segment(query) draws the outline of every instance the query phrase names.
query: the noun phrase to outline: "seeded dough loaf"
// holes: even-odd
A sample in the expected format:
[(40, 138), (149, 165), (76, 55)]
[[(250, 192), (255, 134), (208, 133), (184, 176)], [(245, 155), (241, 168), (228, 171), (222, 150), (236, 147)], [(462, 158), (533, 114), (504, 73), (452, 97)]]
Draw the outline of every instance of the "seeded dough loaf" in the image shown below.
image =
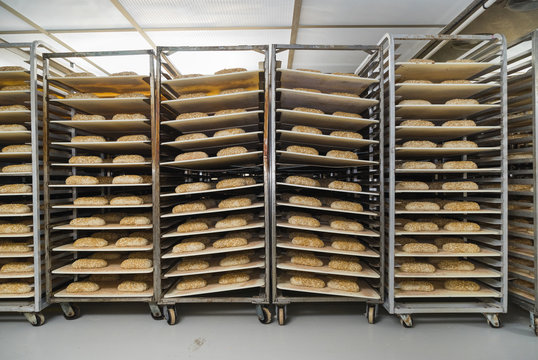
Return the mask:
[(437, 263), (437, 267), (441, 270), (450, 271), (474, 271), (476, 266), (472, 263), (468, 261), (462, 260), (442, 260)]
[(0, 214), (22, 214), (31, 212), (31, 208), (28, 205), (24, 204), (0, 204)]
[(141, 292), (145, 291), (149, 288), (147, 283), (143, 281), (139, 281), (125, 280), (127, 281), (123, 281), (117, 286), (117, 290), (123, 292)]
[(425, 183), (420, 181), (402, 181), (398, 183), (397, 183), (395, 187), (396, 190), (429, 190), (429, 186)]
[(440, 206), (437, 204), (432, 202), (424, 201), (414, 201), (407, 203), (405, 206), (405, 210), (410, 211), (436, 211), (440, 210)]
[(313, 247), (318, 248), (322, 248), (325, 246), (323, 241), (316, 235), (304, 234), (306, 235), (302, 235), (294, 236), (291, 240), (292, 244), (300, 246)]
[(70, 165), (71, 164), (92, 164), (103, 163), (103, 159), (97, 156), (72, 156), (69, 160)]
[(406, 120), (402, 122), (401, 122), (399, 126), (427, 126), (431, 127), (436, 125), (433, 122), (425, 120), (420, 120), (416, 119), (418, 120)]
[(246, 112), (247, 110), (244, 108), (236, 108), (234, 109), (226, 109), (217, 111), (214, 115), (216, 116), (233, 114)]
[(151, 268), (153, 263), (152, 260), (148, 259), (138, 258), (131, 258), (125, 260), (121, 262), (120, 267), (123, 269), (144, 269)]
[(218, 283), (222, 285), (227, 285), (241, 283), (246, 282), (250, 280), (250, 276), (248, 273), (244, 272), (232, 272), (230, 273), (226, 273), (220, 276), (218, 280)]
[(74, 93), (70, 93), (65, 96), (65, 99), (97, 99), (98, 97), (98, 96), (92, 93), (80, 93), (72, 92)]
[(452, 99), (447, 101), (446, 100), (445, 104), (450, 105), (472, 105), (479, 104), (479, 102), (477, 100), (473, 99)]
[(179, 185), (175, 188), (175, 192), (178, 193), (185, 193), (198, 191), (202, 191), (211, 189), (211, 185), (210, 183), (200, 182), (196, 182), (194, 183), (187, 183)]
[(414, 59), (410, 59), (408, 62), (412, 63), (423, 64), (433, 64), (436, 62), (433, 60), (429, 59), (425, 59), (413, 58)]
[(225, 237), (215, 241), (212, 245), (215, 248), (231, 248), (236, 247), (245, 246), (248, 244), (248, 240), (246, 238), (242, 237)]
[(444, 288), (448, 290), (457, 291), (479, 291), (481, 287), (480, 286), (480, 285), (473, 281), (469, 280), (449, 279), (451, 280), (446, 280), (444, 283)]
[(331, 256), (329, 261), (328, 266), (333, 269), (338, 270), (354, 272), (359, 272), (363, 269), (361, 265), (355, 257), (347, 256), (337, 255), (335, 256)]
[(402, 250), (407, 253), (436, 253), (438, 252), (438, 248), (434, 244), (424, 243), (409, 243), (402, 246)]
[(335, 180), (330, 182), (327, 186), (328, 188), (333, 189), (350, 191), (354, 191), (358, 192), (362, 191), (362, 189), (361, 185), (353, 182), (349, 182), (343, 181)]
[(131, 236), (127, 237), (122, 237), (116, 241), (115, 246), (118, 247), (137, 247), (144, 246), (148, 245), (149, 241), (146, 238), (142, 237), (136, 237)]
[(145, 160), (143, 156), (139, 155), (120, 155), (113, 158), (112, 162), (116, 164), (121, 163), (140, 163), (145, 162)]
[(7, 111), (7, 112), (16, 111), (25, 111), (29, 110), (26, 106), (22, 105), (9, 105), (5, 106), (0, 106), (0, 112)]
[(413, 140), (411, 141), (407, 141), (402, 144), (402, 147), (421, 148), (436, 148), (437, 146), (438, 145), (430, 141), (422, 141), (424, 140), (417, 141)]
[(74, 261), (71, 266), (75, 269), (92, 269), (103, 268), (107, 266), (108, 266), (108, 262), (106, 260), (102, 259), (97, 259), (83, 258)]
[(215, 228), (219, 229), (246, 226), (249, 222), (244, 218), (233, 215), (234, 216), (228, 216), (227, 218), (217, 221), (215, 225)]
[(337, 230), (350, 231), (363, 231), (365, 227), (361, 224), (355, 221), (349, 220), (333, 220), (331, 221), (330, 222), (330, 227)]
[(320, 200), (314, 197), (297, 195), (293, 195), (289, 197), (288, 202), (291, 204), (310, 206), (318, 207), (322, 206), (322, 204)]
[(172, 253), (180, 253), (198, 251), (204, 250), (207, 247), (204, 243), (196, 241), (186, 241), (188, 242), (183, 242), (175, 245), (172, 250)]
[(332, 131), (330, 134), (330, 136), (340, 137), (358, 139), (363, 139), (363, 136), (359, 133), (348, 131)]
[(475, 182), (471, 181), (458, 181), (454, 182), (446, 182), (441, 185), (441, 189), (446, 190), (477, 190), (480, 188), (479, 187)]
[(193, 201), (195, 202), (190, 202), (176, 205), (172, 210), (172, 213), (181, 213), (197, 211), (202, 211), (207, 209), (206, 204), (202, 201)]
[(208, 223), (201, 220), (192, 219), (185, 222), (177, 227), (177, 232), (182, 233), (198, 231), (201, 231), (209, 229)]
[(81, 206), (101, 206), (106, 205), (109, 203), (107, 198), (102, 196), (96, 196), (94, 197), (80, 197), (75, 199), (74, 201), (74, 205)]
[(452, 221), (444, 225), (444, 229), (448, 231), (467, 231), (471, 232), (480, 231), (480, 225), (477, 224), (473, 222)]
[(358, 203), (349, 201), (337, 200), (330, 202), (330, 208), (334, 209), (350, 211), (358, 212), (362, 212), (364, 210), (362, 205)]
[(99, 217), (95, 216), (90, 216), (92, 217), (82, 217), (76, 218), (71, 220), (69, 224), (73, 226), (102, 226), (106, 224), (105, 220)]
[(104, 247), (108, 245), (108, 241), (102, 238), (94, 237), (84, 237), (77, 239), (73, 244), (73, 246), (78, 247)]
[(315, 227), (320, 227), (321, 225), (319, 221), (319, 220), (309, 216), (305, 216), (293, 215), (288, 218), (288, 223), (294, 225), (302, 226)]
[(316, 288), (323, 288), (327, 285), (324, 283), (326, 282), (321, 279), (313, 277), (306, 275), (295, 275), (290, 277), (290, 283), (295, 286), (305, 287)]
[(29, 245), (25, 243), (15, 242), (14, 242), (10, 240), (0, 240), (0, 252), (13, 253), (19, 253), (32, 251)]
[(312, 179), (307, 177), (299, 176), (289, 176), (285, 179), (285, 183), (290, 184), (300, 185), (304, 186), (319, 187), (321, 186), (318, 180)]
[(71, 142), (75, 143), (80, 142), (106, 142), (106, 139), (102, 136), (97, 136), (94, 135), (90, 136), (75, 136), (71, 138)]
[(286, 151), (295, 153), (299, 153), (311, 155), (319, 155), (319, 152), (315, 149), (311, 147), (301, 146), (295, 145), (291, 145), (286, 148)]
[(143, 198), (138, 196), (115, 196), (117, 197), (113, 197), (110, 201), (110, 205), (117, 206), (143, 205), (144, 201)]
[(203, 288), (207, 286), (207, 282), (203, 277), (197, 276), (190, 276), (188, 277), (184, 277), (180, 279), (176, 286), (176, 289), (182, 291), (196, 289)]
[(407, 262), (401, 264), (400, 269), (401, 272), (410, 273), (434, 273), (436, 270), (434, 265), (428, 263), (414, 262)]
[(229, 147), (219, 150), (216, 155), (217, 157), (235, 155), (246, 153), (249, 151), (244, 147), (242, 146), (232, 146), (234, 147)]
[(151, 224), (151, 219), (145, 216), (124, 216), (120, 221), (120, 225), (147, 225)]
[(242, 265), (250, 263), (250, 258), (248, 254), (232, 254), (223, 258), (219, 261), (219, 265), (224, 267), (227, 266), (233, 266)]
[(148, 136), (142, 134), (139, 134), (135, 135), (127, 135), (119, 137), (116, 141), (118, 142), (137, 141), (149, 141), (149, 140)]
[(365, 246), (361, 242), (356, 239), (349, 236), (341, 235), (335, 235), (330, 237), (331, 243), (331, 247), (335, 249), (341, 250), (352, 251), (362, 251), (366, 250)]
[(362, 118), (362, 116), (358, 114), (354, 113), (338, 111), (331, 114), (334, 116), (347, 117), (358, 118)]
[(0, 269), (0, 273), (13, 273), (22, 272), (20, 273), (28, 272), (32, 272), (34, 268), (33, 263), (29, 262), (10, 262), (2, 265)]
[(356, 281), (345, 277), (335, 277), (337, 276), (330, 278), (328, 282), (327, 283), (327, 287), (336, 290), (348, 292), (359, 292), (360, 288)]
[(314, 255), (309, 253), (299, 253), (296, 255), (291, 257), (290, 261), (294, 264), (298, 265), (314, 267), (319, 267), (323, 266), (323, 261)]
[(207, 269), (210, 265), (208, 261), (202, 259), (196, 258), (186, 258), (188, 259), (184, 259), (177, 265), (177, 270), (182, 271), (202, 270)]
[(476, 126), (476, 123), (472, 120), (450, 120), (445, 122), (441, 125), (444, 127), (472, 127)]
[(32, 172), (32, 164), (17, 164), (15, 165), (9, 165), (2, 167), (1, 173), (19, 173)]
[(478, 253), (481, 251), (479, 246), (475, 244), (471, 243), (445, 243), (442, 247), (443, 251), (455, 253)]
[(92, 281), (78, 281), (70, 283), (67, 287), (66, 290), (67, 293), (80, 293), (95, 292), (99, 290), (100, 286), (96, 283)]
[(427, 161), (407, 161), (409, 162), (404, 162), (401, 166), (402, 169), (436, 169), (436, 165), (434, 163)]
[(233, 197), (225, 199), (219, 202), (218, 207), (219, 208), (223, 209), (230, 208), (234, 208), (250, 206), (252, 203), (251, 198), (238, 196), (237, 197)]
[(434, 290), (434, 287), (432, 283), (428, 281), (410, 280), (404, 280), (399, 282), (399, 286), (400, 290), (405, 291), (413, 291), (430, 292)]
[(477, 148), (478, 146), (475, 142), (471, 141), (461, 141), (457, 140), (459, 141), (448, 141), (443, 143), (442, 147), (445, 148)]
[(256, 183), (254, 178), (248, 177), (239, 177), (241, 178), (237, 178), (225, 179), (220, 181), (216, 184), (216, 188), (219, 189), (231, 188), (244, 186), (253, 185)]
[(305, 107), (296, 107), (292, 109), (294, 110), (293, 111), (307, 112), (312, 113), (320, 114), (324, 114), (324, 112), (318, 109), (309, 108)]
[(464, 239), (460, 238), (450, 237), (442, 237), (438, 238), (435, 238), (434, 241), (435, 245), (440, 248), (444, 247), (442, 246), (448, 243), (463, 243), (465, 242)]
[(326, 153), (326, 157), (349, 159), (358, 160), (358, 155), (351, 151), (333, 150), (331, 150)]
[(293, 126), (291, 130), (293, 132), (297, 132), (314, 134), (321, 135), (322, 133), (322, 131), (314, 127), (298, 125), (294, 126)]
[(225, 136), (236, 135), (245, 133), (245, 130), (240, 128), (230, 128), (232, 129), (227, 129), (216, 131), (213, 135), (213, 137), (220, 137)]
[(431, 105), (431, 103), (429, 101), (420, 99), (412, 99), (408, 100), (403, 100), (398, 103), (398, 105)]
[(478, 167), (476, 163), (472, 161), (450, 161), (443, 163), (442, 168), (445, 169), (477, 169)]
[(467, 201), (454, 201), (452, 202), (448, 202), (443, 205), (443, 209), (445, 210), (452, 211), (475, 211), (480, 210), (480, 206), (477, 202)]

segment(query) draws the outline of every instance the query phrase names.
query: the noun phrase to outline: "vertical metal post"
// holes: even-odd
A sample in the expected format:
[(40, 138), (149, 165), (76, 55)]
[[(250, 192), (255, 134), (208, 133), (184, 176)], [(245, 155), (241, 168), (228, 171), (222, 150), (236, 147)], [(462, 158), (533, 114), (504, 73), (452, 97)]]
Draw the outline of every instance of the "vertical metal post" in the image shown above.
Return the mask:
[(534, 235), (533, 243), (534, 247), (534, 315), (538, 314), (538, 206), (538, 172), (538, 104), (538, 30), (536, 30), (532, 33), (531, 40), (531, 49), (532, 53), (531, 57), (532, 63), (532, 114), (532, 124), (533, 150), (533, 213)]

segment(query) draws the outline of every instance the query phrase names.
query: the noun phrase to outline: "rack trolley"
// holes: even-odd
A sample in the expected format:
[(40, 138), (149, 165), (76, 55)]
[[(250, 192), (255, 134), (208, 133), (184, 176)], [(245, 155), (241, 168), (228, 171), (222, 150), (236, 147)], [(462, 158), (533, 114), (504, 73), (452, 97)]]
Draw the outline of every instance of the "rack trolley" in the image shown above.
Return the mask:
[[(383, 127), (383, 76), (380, 46), (273, 45), (271, 83), (271, 181), (272, 189), (270, 198), (272, 231), (271, 241), (272, 257), (272, 300), (276, 307), (279, 325), (284, 325), (287, 317), (287, 305), (295, 303), (336, 303), (347, 302), (366, 303), (366, 314), (369, 323), (374, 323), (377, 305), (383, 302), (384, 261), (383, 220), (383, 140), (381, 135)], [(333, 73), (323, 73), (317, 69), (290, 69), (280, 65), (279, 57), (298, 55), (307, 56), (316, 52), (331, 65), (323, 66)], [(350, 69), (335, 68), (343, 58), (348, 59)], [(360, 71), (353, 71), (369, 56), (369, 61), (363, 63)]]
[[(385, 306), (389, 313), (398, 315), (403, 326), (412, 327), (412, 314), (482, 313), (492, 327), (501, 327), (498, 315), (507, 311), (507, 205), (506, 80), (506, 47), (503, 35), (464, 36), (426, 35), (399, 35), (387, 34), (380, 43), (384, 50), (384, 61), (388, 64), (386, 88), (388, 95), (385, 110), (387, 122), (386, 132), (387, 158), (385, 176), (388, 180), (386, 191), (387, 286)], [(396, 51), (406, 49), (416, 41), (427, 41), (465, 50), (457, 59), (400, 59)]]
[(40, 187), (42, 178), (41, 167), (42, 156), (39, 118), (42, 110), (42, 87), (41, 56), (44, 51), (52, 51), (46, 44), (37, 41), (30, 43), (0, 43), (0, 52), (8, 61), (17, 59), (17, 66), (1, 66), (0, 71), (0, 138), (2, 150), (0, 154), (1, 203), (3, 208), (0, 215), (2, 219), (2, 231), (0, 239), (0, 312), (21, 312), (32, 325), (39, 326), (45, 322), (44, 316), (40, 313), (47, 305), (43, 281), (43, 268), (44, 261), (42, 239), (44, 229), (43, 224), (42, 199), (40, 195)]
[[(162, 292), (159, 303), (169, 324), (174, 325), (178, 321), (176, 305), (184, 303), (253, 303), (261, 323), (270, 323), (273, 317), (269, 308), (270, 261), (269, 252), (269, 188), (268, 143), (269, 131), (268, 114), (269, 58), (267, 46), (222, 46), (218, 47), (157, 47), (156, 99), (161, 99), (157, 111), (157, 123), (160, 128), (158, 180), (161, 193), (156, 205), (160, 210)], [(233, 63), (236, 54), (244, 54), (250, 61), (248, 69), (231, 66), (225, 69), (214, 68), (215, 74), (185, 74), (198, 63), (209, 63), (208, 58), (218, 59), (221, 64)]]
[[(155, 225), (158, 221), (158, 192), (155, 174), (159, 167), (154, 156), (158, 148), (154, 99), (154, 78), (155, 56), (153, 50), (135, 50), (131, 51), (106, 51), (66, 53), (48, 53), (44, 55), (44, 175), (45, 221), (47, 228), (45, 235), (47, 301), (60, 304), (66, 319), (74, 319), (80, 316), (80, 309), (72, 303), (91, 302), (144, 302), (149, 304), (152, 318), (163, 318), (157, 303), (160, 285), (158, 249), (160, 239)], [(145, 74), (129, 71), (94, 74), (76, 66), (83, 58), (102, 60), (103, 56), (122, 61), (127, 69), (132, 64), (142, 63)], [(59, 74), (52, 73), (49, 65), (52, 61), (70, 64), (69, 70)]]
[(508, 249), (509, 293), (513, 302), (529, 312), (532, 327), (536, 335), (538, 334), (537, 274), (537, 245), (536, 225), (538, 221), (538, 214), (536, 207), (537, 169), (536, 165), (537, 153), (537, 136), (538, 72), (537, 68), (538, 42), (538, 31), (535, 31), (518, 40), (508, 47), (508, 125), (509, 207)]

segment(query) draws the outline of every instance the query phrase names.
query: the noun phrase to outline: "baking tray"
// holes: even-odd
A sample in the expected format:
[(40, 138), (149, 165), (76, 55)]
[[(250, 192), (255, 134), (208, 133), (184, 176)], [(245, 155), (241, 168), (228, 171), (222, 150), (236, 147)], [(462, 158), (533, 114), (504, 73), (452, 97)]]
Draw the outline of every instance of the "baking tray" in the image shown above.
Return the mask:
[(67, 148), (72, 148), (88, 150), (101, 152), (106, 153), (120, 153), (143, 152), (149, 152), (151, 149), (151, 145), (149, 140), (147, 141), (117, 141), (95, 142), (53, 142), (50, 144)]
[(161, 238), (178, 237), (182, 237), (187, 236), (205, 234), (203, 235), (215, 233), (226, 232), (241, 230), (245, 230), (259, 228), (264, 228), (264, 221), (255, 221), (243, 226), (228, 228), (210, 228), (206, 230), (181, 233), (174, 231), (162, 235)]
[(397, 154), (401, 156), (412, 157), (444, 156), (457, 156), (461, 155), (474, 154), (482, 152), (499, 151), (501, 147), (488, 147), (466, 148), (445, 148), (441, 147), (435, 148), (405, 147), (396, 147), (395, 150)]
[(3, 172), (5, 173), (0, 172), (0, 177), (7, 176), (32, 176), (32, 173), (30, 172)]
[(485, 288), (482, 284), (480, 291), (455, 291), (443, 289), (436, 289), (430, 292), (412, 291), (402, 291), (398, 289), (395, 289), (395, 298), (461, 298), (479, 298), (492, 297), (497, 298), (501, 297), (501, 293), (495, 290), (489, 288)]
[(101, 98), (79, 99), (50, 99), (51, 104), (60, 103), (71, 107), (91, 114), (112, 115), (122, 113), (137, 113), (148, 114), (150, 111), (149, 97), (141, 97), (137, 98)]
[(434, 231), (412, 232), (404, 231), (403, 228), (395, 228), (395, 235), (501, 235), (501, 231), (493, 229), (487, 229), (481, 228), (483, 229), (479, 231), (469, 232), (450, 231), (442, 230)]
[(146, 225), (129, 225), (111, 224), (107, 224), (99, 226), (75, 226), (67, 224), (63, 225), (53, 226), (53, 230), (120, 230), (143, 229), (152, 229), (153, 225), (152, 224)]
[(499, 189), (495, 189), (463, 190), (444, 190), (440, 189), (436, 190), (435, 189), (433, 189), (428, 190), (395, 190), (396, 193), (499, 193), (502, 191)]
[(9, 91), (0, 91), (0, 104), (5, 105), (20, 104), (30, 99), (30, 90), (11, 90)]
[(411, 80), (429, 80), (435, 82), (440, 82), (446, 80), (467, 79), (485, 70), (495, 66), (494, 64), (486, 63), (459, 63), (439, 62), (432, 64), (426, 64), (406, 62), (397, 62), (395, 65), (395, 72), (400, 81)]
[(102, 188), (129, 187), (137, 187), (152, 186), (152, 184), (150, 183), (142, 183), (140, 184), (106, 184), (84, 185), (78, 185), (56, 184), (50, 184), (49, 187), (54, 188), (92, 188), (90, 189), (98, 188)]
[(262, 151), (252, 151), (250, 152), (241, 154), (224, 156), (219, 157), (215, 156), (201, 159), (177, 161), (161, 162), (161, 166), (168, 166), (189, 169), (223, 169), (233, 165), (258, 164), (261, 160)]
[(321, 190), (333, 192), (338, 192), (351, 194), (366, 195), (379, 195), (379, 193), (375, 192), (355, 191), (336, 189), (332, 189), (327, 187), (307, 186), (294, 184), (290, 184), (283, 182), (277, 182), (278, 187), (279, 186), (284, 186), (302, 189), (317, 190)]
[(215, 115), (203, 117), (187, 119), (162, 121), (160, 125), (165, 125), (173, 128), (179, 131), (184, 132), (204, 131), (209, 129), (214, 130), (223, 128), (240, 127), (251, 125), (256, 125), (260, 123), (259, 115), (264, 113), (262, 110), (255, 110), (253, 111), (249, 111), (220, 115)]
[(31, 159), (32, 153), (33, 152), (0, 152), (0, 160), (20, 160)]
[(0, 111), (0, 123), (3, 124), (22, 124), (20, 123), (30, 122), (31, 118), (31, 111), (29, 110), (19, 110), (15, 111)]
[(153, 273), (153, 267), (148, 268), (144, 269), (124, 269), (120, 267), (121, 261), (109, 261), (107, 266), (102, 268), (88, 269), (77, 269), (72, 267), (71, 264), (63, 266), (52, 271), (53, 274), (138, 274)]
[(0, 193), (0, 197), (17, 196), (31, 196), (34, 194), (30, 192), (31, 193)]
[(18, 238), (31, 237), (33, 236), (33, 232), (29, 232), (27, 233), (20, 233), (10, 234), (0, 233), (0, 238)]
[(225, 89), (259, 87), (259, 77), (262, 72), (261, 70), (251, 70), (249, 71), (245, 71), (213, 75), (204, 75), (195, 77), (164, 80), (161, 83), (168, 86), (178, 93), (184, 93), (207, 92), (214, 93)]
[(367, 99), (363, 98), (328, 94), (282, 88), (277, 88), (277, 90), (280, 94), (280, 103), (282, 107), (291, 109), (299, 106), (313, 108), (332, 113), (338, 111), (354, 113), (360, 113), (372, 106), (376, 105), (380, 101), (373, 99)]
[(338, 270), (331, 268), (327, 265), (325, 265), (318, 267), (299, 265), (291, 263), (289, 259), (282, 259), (277, 262), (277, 268), (282, 270), (297, 271), (330, 275), (342, 276), (346, 276), (368, 278), (372, 278), (379, 279), (380, 275), (364, 262), (361, 263), (362, 271), (358, 272)]
[(535, 301), (535, 297), (531, 294), (517, 288), (510, 286), (509, 287), (509, 292), (513, 295), (517, 295), (533, 302)]
[(77, 205), (71, 204), (53, 205), (52, 208), (65, 209), (111, 209), (134, 208), (150, 208), (154, 205), (151, 203), (144, 203), (146, 204), (136, 205)]
[(249, 206), (229, 208), (219, 208), (217, 207), (199, 211), (195, 211), (180, 213), (168, 213), (161, 215), (161, 218), (170, 218), (186, 216), (194, 215), (211, 214), (232, 211), (240, 211), (260, 208), (264, 207), (264, 202), (255, 202)]
[(205, 248), (205, 249), (197, 251), (178, 253), (169, 252), (161, 256), (164, 259), (179, 258), (197, 256), (203, 256), (215, 254), (220, 254), (232, 252), (237, 252), (251, 250), (259, 249), (265, 247), (265, 242), (262, 240), (252, 240), (254, 241), (249, 241), (247, 245), (243, 246), (234, 247), (226, 248), (215, 248), (211, 246)]
[(313, 288), (297, 286), (291, 284), (288, 279), (284, 278), (278, 280), (277, 284), (277, 288), (281, 290), (286, 290), (290, 291), (303, 292), (315, 294), (326, 295), (342, 296), (346, 297), (361, 298), (371, 300), (379, 300), (380, 298), (379, 294), (375, 290), (369, 286), (367, 282), (363, 280), (358, 280), (360, 291), (358, 292), (349, 292), (338, 290), (332, 289), (327, 287), (323, 288)]
[(57, 82), (68, 86), (80, 92), (87, 93), (119, 93), (148, 91), (150, 90), (149, 77), (144, 75), (127, 75), (125, 76), (104, 76), (74, 77), (70, 76), (62, 77), (50, 77), (48, 78), (50, 82)]
[(264, 92), (261, 90), (251, 90), (247, 91), (229, 94), (205, 96), (202, 97), (167, 100), (161, 102), (161, 104), (166, 105), (178, 113), (201, 112), (215, 112), (220, 110), (240, 108), (249, 108), (258, 107), (259, 103), (259, 96)]
[(395, 251), (395, 257), (498, 257), (502, 255), (499, 251), (481, 247), (480, 249), (481, 251), (477, 253), (462, 253), (448, 252), (440, 250), (436, 253), (418, 253), (404, 252), (403, 250), (396, 248)]
[(396, 105), (396, 116), (406, 118), (423, 118), (446, 119), (460, 118), (469, 117), (480, 112), (497, 108), (499, 108), (499, 105), (493, 104), (458, 104), (454, 105), (440, 104), (432, 104), (428, 105)]
[(449, 139), (459, 137), (461, 137), (488, 132), (494, 130), (499, 130), (501, 126), (474, 126), (462, 127), (454, 126), (456, 127), (440, 126), (395, 126), (396, 132), (395, 134), (396, 138), (413, 138), (417, 139), (423, 137), (427, 139)]
[(33, 270), (29, 272), (16, 272), (4, 273), (0, 272), (0, 279), (8, 279), (27, 278), (33, 278), (34, 276), (34, 272)]
[(175, 266), (172, 270), (168, 271), (164, 276), (164, 278), (170, 278), (182, 276), (195, 275), (209, 274), (223, 272), (235, 271), (251, 269), (260, 268), (264, 268), (265, 264), (263, 260), (252, 261), (246, 264), (231, 266), (222, 266), (218, 265), (218, 260), (210, 263), (210, 267), (202, 270), (182, 270), (184, 271), (177, 270)]
[(281, 73), (280, 81), (282, 85), (287, 88), (311, 88), (320, 90), (324, 92), (344, 92), (360, 94), (369, 86), (380, 81), (374, 79), (355, 76), (338, 75), (290, 69), (286, 69), (278, 68), (277, 71)]
[(52, 163), (51, 166), (64, 167), (70, 167), (91, 168), (145, 168), (151, 166), (151, 162), (147, 161), (148, 162), (134, 163), (112, 163), (110, 159), (110, 162), (97, 163), (87, 164), (80, 164), (58, 163)]
[(198, 194), (203, 194), (221, 192), (238, 190), (242, 190), (256, 188), (263, 187), (263, 183), (259, 183), (257, 184), (249, 185), (229, 188), (217, 189), (216, 188), (205, 190), (189, 192), (181, 193), (166, 193), (159, 195), (162, 197), (171, 197), (187, 195)]
[(314, 165), (324, 167), (352, 167), (376, 165), (379, 163), (375, 161), (349, 159), (328, 157), (321, 155), (314, 155), (277, 150), (276, 152), (279, 157), (279, 162), (287, 164)]
[(18, 253), (12, 252), (0, 252), (0, 258), (26, 258), (33, 257), (33, 251), (28, 251), (30, 252), (16, 252)]
[(180, 291), (175, 288), (175, 284), (164, 296), (165, 299), (168, 298), (182, 297), (189, 296), (205, 294), (225, 292), (230, 291), (247, 289), (252, 288), (263, 287), (265, 286), (265, 282), (262, 276), (257, 277), (259, 278), (253, 278), (246, 282), (241, 283), (237, 284), (221, 285), (217, 283), (218, 279), (214, 278), (208, 281), (208, 285), (203, 288), (197, 289), (186, 290)]
[(54, 294), (54, 297), (63, 298), (61, 297), (70, 298), (130, 298), (149, 297), (153, 296), (153, 288), (151, 287), (143, 292), (128, 292), (118, 291), (117, 287), (120, 283), (106, 282), (97, 282), (101, 288), (97, 291), (93, 292), (71, 293), (68, 293), (65, 288), (59, 291)]
[(33, 292), (35, 291), (30, 291), (32, 292), (21, 294), (0, 294), (0, 299), (18, 299), (33, 298), (35, 293)]
[(479, 168), (477, 169), (395, 169), (395, 173), (436, 173), (434, 174), (441, 173), (489, 173), (500, 172), (502, 168)]
[(153, 249), (153, 245), (150, 243), (144, 246), (120, 247), (115, 246), (114, 242), (110, 242), (109, 245), (102, 247), (76, 247), (71, 243), (55, 247), (51, 251), (61, 251), (84, 252), (88, 251), (95, 252), (124, 251), (148, 251)]
[(25, 131), (0, 131), (0, 142), (5, 143), (29, 142), (31, 138), (31, 132), (27, 130)]
[(395, 268), (395, 277), (398, 278), (465, 278), (492, 278), (501, 277), (501, 273), (485, 266), (477, 265), (473, 271), (453, 271), (436, 269), (435, 273), (405, 273), (400, 271), (398, 267)]
[(336, 148), (345, 148), (358, 149), (367, 146), (380, 143), (376, 140), (358, 139), (326, 135), (322, 135), (284, 130), (277, 130), (277, 134), (280, 134), (280, 141), (290, 142), (298, 144), (311, 144)]
[(409, 84), (400, 83), (395, 84), (396, 92), (395, 91), (396, 96), (405, 99), (421, 99), (428, 100), (432, 102), (444, 102), (444, 101), (456, 98), (469, 98), (481, 92), (495, 88), (497, 88), (501, 85), (495, 84), (483, 84), (479, 83), (467, 84), (425, 84), (411, 83)]
[(357, 215), (374, 216), (378, 216), (378, 213), (370, 211), (359, 211), (361, 212), (338, 209), (334, 209), (328, 206), (310, 206), (306, 205), (294, 204), (287, 202), (282, 201), (278, 201), (276, 205), (283, 206), (297, 208), (313, 210), (326, 211), (333, 212), (350, 214)]
[(280, 122), (293, 125), (303, 125), (321, 128), (336, 129), (340, 129), (350, 131), (358, 131), (366, 127), (379, 122), (378, 120), (348, 117), (325, 114), (319, 114), (307, 112), (285, 109), (277, 109), (277, 114), (280, 114)]
[(349, 235), (369, 237), (379, 237), (378, 233), (368, 229), (361, 231), (347, 231), (334, 229), (327, 225), (322, 225), (319, 227), (313, 227), (293, 225), (283, 221), (278, 221), (277, 224), (278, 227), (288, 228), (309, 231), (321, 232), (335, 234)]
[(24, 81), (26, 81), (30, 79), (30, 71), (24, 70), (9, 70), (7, 71), (0, 71), (0, 82), (4, 85), (15, 85), (19, 84)]
[(51, 124), (58, 124), (74, 128), (91, 132), (106, 133), (121, 133), (148, 132), (150, 129), (149, 119), (134, 119), (132, 120), (58, 120), (50, 121)]
[(196, 139), (192, 140), (180, 141), (163, 142), (162, 145), (166, 145), (181, 150), (188, 151), (200, 149), (202, 150), (206, 148), (236, 144), (240, 144), (258, 142), (260, 136), (264, 133), (261, 131), (257, 131), (253, 132), (249, 132), (241, 134), (232, 135), (216, 137), (210, 137), (202, 139)]
[(396, 210), (395, 213), (404, 215), (407, 214), (431, 214), (435, 215), (446, 214), (500, 214), (503, 212), (499, 209), (483, 209), (471, 211), (461, 211), (445, 210), (441, 209), (441, 210), (430, 211), (410, 210)]
[(373, 258), (378, 258), (381, 256), (373, 250), (368, 248), (364, 251), (355, 251), (335, 249), (330, 246), (326, 245), (322, 248), (318, 248), (298, 245), (293, 244), (290, 240), (283, 240), (281, 239), (277, 241), (277, 247), (279, 248), (295, 250), (301, 250), (328, 254), (335, 255), (347, 255), (364, 257)]

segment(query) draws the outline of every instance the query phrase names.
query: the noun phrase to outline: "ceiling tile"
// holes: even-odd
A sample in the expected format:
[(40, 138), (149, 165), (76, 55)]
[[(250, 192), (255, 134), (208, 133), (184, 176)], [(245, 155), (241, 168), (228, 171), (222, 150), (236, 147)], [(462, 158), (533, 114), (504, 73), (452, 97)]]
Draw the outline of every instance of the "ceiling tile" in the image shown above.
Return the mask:
[(385, 0), (331, 0), (329, 7), (327, 0), (303, 0), (300, 21), (300, 25), (331, 25), (381, 24), (396, 25), (435, 24), (446, 24), (473, 2), (472, 0), (407, 0), (403, 1)]
[(102, 28), (133, 28), (130, 24), (109, 0), (96, 0), (84, 1), (62, 0), (33, 1), (23, 0), (4, 0), (5, 3), (45, 29), (79, 29)]
[(291, 26), (294, 0), (239, 0), (238, 0), (120, 0), (121, 3), (142, 27), (160, 28), (165, 27), (216, 27), (235, 26), (239, 27), (258, 26)]

